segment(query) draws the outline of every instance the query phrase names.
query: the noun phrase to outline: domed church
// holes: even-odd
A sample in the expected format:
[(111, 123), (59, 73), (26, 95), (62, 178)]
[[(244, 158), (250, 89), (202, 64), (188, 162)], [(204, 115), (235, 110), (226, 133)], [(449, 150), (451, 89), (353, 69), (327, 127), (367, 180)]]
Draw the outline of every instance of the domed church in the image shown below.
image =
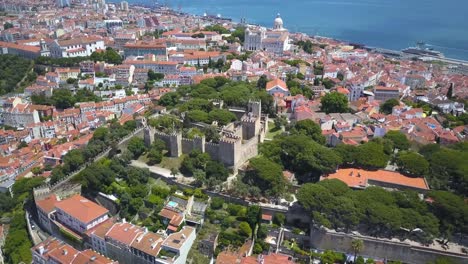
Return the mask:
[(248, 26), (245, 32), (244, 50), (249, 51), (264, 51), (274, 53), (280, 56), (285, 51), (290, 49), (289, 39), (289, 35), (288, 31), (284, 27), (283, 21), (279, 13), (278, 13), (276, 18), (274, 20), (273, 29), (267, 29), (264, 27), (252, 26)]

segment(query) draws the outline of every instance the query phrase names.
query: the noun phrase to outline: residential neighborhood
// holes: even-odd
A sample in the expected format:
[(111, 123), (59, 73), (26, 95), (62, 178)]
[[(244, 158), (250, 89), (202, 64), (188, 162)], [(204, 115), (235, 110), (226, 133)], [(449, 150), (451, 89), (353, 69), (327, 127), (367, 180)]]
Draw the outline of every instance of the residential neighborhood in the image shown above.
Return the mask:
[(362, 45), (293, 31), (281, 14), (272, 13), (270, 24), (260, 25), (218, 16), (189, 14), (160, 4), (140, 5), (125, 1), (83, 0), (3, 0), (0, 7), (0, 263), (162, 263), (274, 264), (279, 263), (466, 263), (468, 259), (468, 162), (467, 64), (400, 52), (389, 53)]

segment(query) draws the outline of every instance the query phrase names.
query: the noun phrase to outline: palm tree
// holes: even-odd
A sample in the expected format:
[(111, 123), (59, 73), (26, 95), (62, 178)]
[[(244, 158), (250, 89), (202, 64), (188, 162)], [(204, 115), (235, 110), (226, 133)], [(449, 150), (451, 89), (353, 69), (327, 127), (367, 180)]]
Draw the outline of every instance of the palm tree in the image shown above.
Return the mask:
[(357, 254), (363, 250), (364, 246), (364, 244), (362, 240), (358, 239), (353, 239), (351, 243), (351, 247), (354, 253), (354, 258), (353, 263), (355, 263), (356, 262)]

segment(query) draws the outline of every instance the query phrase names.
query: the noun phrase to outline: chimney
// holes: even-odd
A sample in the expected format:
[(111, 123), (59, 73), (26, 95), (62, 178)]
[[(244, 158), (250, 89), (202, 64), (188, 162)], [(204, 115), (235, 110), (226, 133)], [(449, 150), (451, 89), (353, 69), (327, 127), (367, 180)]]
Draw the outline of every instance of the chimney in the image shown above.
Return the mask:
[(65, 249), (63, 249), (62, 253), (63, 255), (67, 255), (68, 253), (69, 252)]
[(40, 245), (42, 246), (39, 246), (39, 249), (38, 247), (40, 255), (44, 255), (43, 254), (45, 250), (44, 251), (44, 246)]

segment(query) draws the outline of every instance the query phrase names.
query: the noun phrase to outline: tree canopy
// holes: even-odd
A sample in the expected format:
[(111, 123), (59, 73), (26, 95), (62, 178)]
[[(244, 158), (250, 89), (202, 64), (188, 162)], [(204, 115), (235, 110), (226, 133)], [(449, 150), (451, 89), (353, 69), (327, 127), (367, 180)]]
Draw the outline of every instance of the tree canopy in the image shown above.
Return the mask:
[(272, 197), (277, 197), (283, 194), (286, 190), (287, 184), (283, 175), (281, 166), (276, 163), (271, 161), (264, 157), (257, 157), (249, 160), (249, 169), (246, 173), (246, 177), (244, 177), (244, 180), (253, 185), (262, 186), (262, 190), (263, 194)]
[(260, 146), (260, 150), (261, 154), (273, 161), (278, 163), (287, 169), (296, 172), (299, 179), (305, 182), (316, 181), (323, 174), (333, 172), (342, 161), (341, 157), (334, 151), (321, 145), (305, 135), (298, 134), (300, 135), (282, 136), (276, 136), (272, 141), (266, 142)]
[(386, 132), (388, 133), (383, 137), (392, 141), (394, 145), (394, 148), (401, 150), (406, 150), (410, 147), (410, 143), (406, 136), (402, 133), (399, 131), (395, 131), (391, 130), (393, 131)]
[(323, 97), (321, 99), (321, 111), (322, 111), (328, 114), (331, 113), (343, 113), (348, 112), (348, 98), (344, 95), (340, 93), (336, 92), (330, 92), (332, 93), (328, 93)]
[(385, 114), (391, 114), (394, 106), (398, 106), (400, 103), (398, 99), (393, 98), (384, 102), (380, 107), (380, 111)]
[(322, 131), (319, 125), (311, 120), (309, 119), (305, 119), (307, 120), (302, 120), (297, 122), (294, 126), (292, 130), (292, 134), (301, 134), (309, 137), (313, 140), (320, 144), (325, 144), (326, 141), (324, 136), (322, 135)]
[[(10, 92), (14, 91), (23, 78), (26, 77), (31, 70), (33, 65), (33, 61), (18, 57), (20, 56), (5, 54), (7, 55), (0, 55), (0, 96)], [(32, 80), (30, 81), (35, 81), (35, 78)]]
[(408, 175), (421, 177), (427, 175), (429, 171), (429, 162), (421, 155), (415, 152), (409, 151), (403, 151), (399, 152), (396, 158), (396, 163), (398, 166), (400, 171)]
[(113, 49), (109, 47), (104, 51), (96, 51), (91, 54), (90, 59), (94, 61), (95, 62), (100, 61), (104, 61), (108, 63), (115, 64), (121, 64), (123, 60), (123, 58)]
[[(312, 216), (314, 224), (318, 226), (325, 226), (329, 228), (351, 230), (358, 230), (366, 234), (382, 237), (398, 237), (415, 239), (421, 241), (429, 241), (439, 235), (439, 221), (424, 201), (420, 200), (416, 192), (408, 191), (387, 191), (378, 187), (370, 187), (361, 191), (357, 191), (345, 190), (345, 183), (338, 183), (338, 180), (332, 184), (327, 179), (317, 184), (308, 183), (303, 185), (297, 193), (297, 198), (299, 202)], [(425, 232), (414, 234), (404, 230), (412, 230), (416, 228), (424, 230)], [(338, 192), (336, 187), (344, 191)]]

